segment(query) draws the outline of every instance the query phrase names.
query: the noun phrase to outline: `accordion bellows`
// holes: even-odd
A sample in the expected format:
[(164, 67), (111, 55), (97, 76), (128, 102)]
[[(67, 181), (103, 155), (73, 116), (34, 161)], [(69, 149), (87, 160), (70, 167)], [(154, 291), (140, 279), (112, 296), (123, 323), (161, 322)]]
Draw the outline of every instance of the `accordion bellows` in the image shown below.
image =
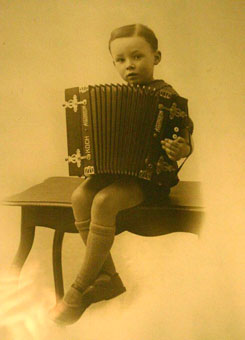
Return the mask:
[(164, 171), (176, 171), (176, 163), (170, 161), (161, 147), (160, 140), (166, 138), (177, 139), (185, 125), (185, 120), (188, 116), (187, 105), (187, 100), (175, 94), (157, 90), (147, 87), (137, 87), (126, 85), (108, 84), (73, 88), (65, 90), (65, 100), (67, 131), (69, 175), (74, 176), (88, 176), (94, 174), (115, 174), (135, 176), (148, 180), (159, 177), (156, 181), (161, 184), (159, 174)]

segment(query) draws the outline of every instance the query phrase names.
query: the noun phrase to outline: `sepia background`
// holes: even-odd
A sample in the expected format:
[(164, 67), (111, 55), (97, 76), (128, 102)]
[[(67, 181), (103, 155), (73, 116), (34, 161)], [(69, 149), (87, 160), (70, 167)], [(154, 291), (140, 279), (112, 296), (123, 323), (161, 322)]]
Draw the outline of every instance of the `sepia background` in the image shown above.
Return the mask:
[[(244, 113), (244, 19), (245, 1), (239, 0), (154, 0), (126, 0), (122, 1), (96, 0), (30, 0), (14, 1), (0, 0), (0, 130), (1, 134), (0, 155), (0, 194), (1, 198), (21, 191), (52, 176), (68, 176), (68, 166), (64, 160), (67, 155), (65, 113), (62, 107), (64, 100), (64, 89), (87, 84), (121, 82), (114, 68), (108, 49), (108, 39), (113, 28), (132, 23), (142, 23), (152, 28), (159, 40), (159, 48), (162, 52), (162, 61), (156, 68), (155, 78), (161, 78), (172, 85), (184, 97), (188, 97), (190, 114), (195, 124), (194, 138), (195, 151), (181, 171), (181, 180), (202, 181), (203, 195), (207, 213), (200, 241), (193, 236), (179, 233), (155, 238), (144, 238), (126, 233), (118, 236), (112, 250), (118, 269), (128, 289), (127, 294), (114, 300), (91, 307), (77, 324), (66, 330), (58, 330), (50, 323), (39, 329), (33, 339), (98, 340), (116, 339), (153, 340), (189, 340), (244, 339), (245, 296), (244, 211), (245, 160)], [(22, 277), (32, 277), (40, 292), (35, 304), (41, 308), (37, 301), (47, 296), (47, 304), (54, 304), (51, 259), (52, 230), (38, 228), (33, 249), (23, 270)], [(16, 207), (1, 207), (0, 251), (1, 259), (0, 273), (4, 276), (18, 246), (19, 236), (20, 209)], [(64, 242), (63, 258), (66, 289), (71, 282), (79, 267), (85, 249), (77, 235), (66, 235)], [(26, 304), (23, 313), (30, 307)]]

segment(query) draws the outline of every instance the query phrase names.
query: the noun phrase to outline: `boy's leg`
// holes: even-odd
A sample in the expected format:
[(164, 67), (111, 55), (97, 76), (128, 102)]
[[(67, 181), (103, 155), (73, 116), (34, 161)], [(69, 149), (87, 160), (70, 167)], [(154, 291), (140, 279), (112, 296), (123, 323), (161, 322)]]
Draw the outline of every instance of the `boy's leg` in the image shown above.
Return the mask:
[(103, 189), (94, 197), (91, 213), (91, 221), (90, 228), (87, 240), (87, 246), (84, 261), (81, 269), (73, 285), (82, 291), (92, 284), (101, 270), (104, 263), (108, 257), (110, 250), (114, 240), (116, 217), (119, 211), (133, 207), (141, 203), (144, 199), (144, 195), (138, 181), (132, 177), (123, 177)]
[[(101, 269), (100, 274), (100, 279), (107, 279), (108, 275), (110, 277), (114, 275), (116, 272), (116, 270), (111, 254), (109, 253)], [(75, 222), (76, 227), (80, 234), (82, 239), (83, 239), (85, 245), (87, 245), (87, 240), (89, 232), (90, 226), (90, 219), (88, 220), (77, 222)]]
[[(78, 231), (85, 245), (87, 244), (87, 239), (89, 231), (91, 210), (92, 203), (94, 198), (98, 191), (104, 188), (104, 187), (112, 182), (112, 178), (108, 176), (97, 176), (88, 178), (73, 192), (72, 197), (72, 206), (75, 219), (75, 224)], [(115, 274), (116, 270), (110, 253), (109, 252), (107, 259), (106, 259), (102, 268), (101, 278), (107, 274), (111, 276)]]

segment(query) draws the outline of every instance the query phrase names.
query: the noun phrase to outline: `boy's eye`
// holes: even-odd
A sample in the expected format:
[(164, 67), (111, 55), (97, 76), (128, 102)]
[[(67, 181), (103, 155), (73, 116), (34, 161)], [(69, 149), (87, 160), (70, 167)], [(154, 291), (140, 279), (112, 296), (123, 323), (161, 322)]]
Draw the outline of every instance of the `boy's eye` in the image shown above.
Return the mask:
[(115, 61), (119, 63), (121, 63), (125, 60), (122, 58), (116, 58), (116, 60)]
[(138, 60), (142, 58), (142, 55), (135, 55), (134, 58), (136, 60)]

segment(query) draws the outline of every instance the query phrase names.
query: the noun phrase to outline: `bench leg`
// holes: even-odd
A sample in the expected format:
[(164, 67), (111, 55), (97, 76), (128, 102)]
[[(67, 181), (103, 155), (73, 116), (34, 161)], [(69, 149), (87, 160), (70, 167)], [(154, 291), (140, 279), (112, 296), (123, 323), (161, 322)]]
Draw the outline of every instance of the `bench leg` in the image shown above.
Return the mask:
[(56, 298), (56, 302), (63, 298), (64, 294), (63, 276), (62, 269), (62, 241), (63, 243), (64, 232), (59, 231), (55, 230), (53, 241), (53, 271), (55, 290)]
[(35, 225), (33, 225), (31, 221), (28, 220), (28, 214), (26, 214), (22, 209), (21, 224), (21, 230), (20, 241), (18, 249), (11, 266), (11, 270), (15, 275), (19, 276), (22, 268), (29, 254), (32, 247), (35, 235)]

